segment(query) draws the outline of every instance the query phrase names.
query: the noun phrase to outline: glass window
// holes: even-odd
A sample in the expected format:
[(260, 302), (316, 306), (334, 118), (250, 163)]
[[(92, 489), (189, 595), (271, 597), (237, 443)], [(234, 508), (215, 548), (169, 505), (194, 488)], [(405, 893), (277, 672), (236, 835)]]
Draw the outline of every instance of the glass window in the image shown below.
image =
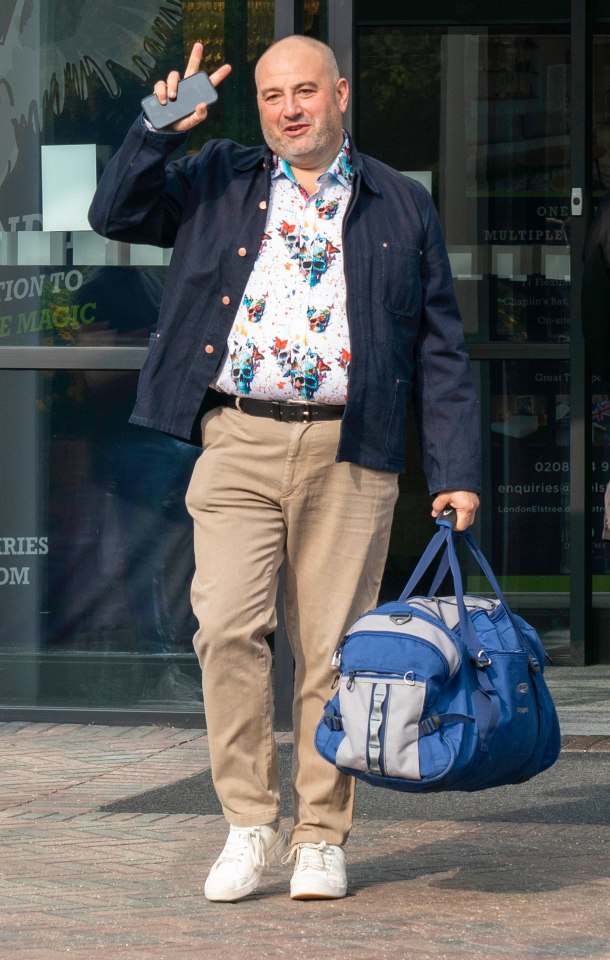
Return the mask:
[[(592, 386), (592, 527), (593, 551), (592, 565), (593, 581), (594, 630), (599, 643), (600, 651), (607, 645), (607, 639), (610, 635), (610, 625), (608, 612), (610, 605), (610, 540), (606, 538), (609, 534), (604, 524), (604, 507), (610, 476), (610, 385), (594, 375)], [(610, 48), (610, 26), (607, 22), (596, 24), (596, 34), (593, 39), (593, 90), (592, 147), (593, 155), (597, 158), (598, 174), (593, 183), (593, 207), (610, 187), (610, 72), (608, 68)], [(607, 4), (602, 4), (597, 11), (598, 15), (608, 17)], [(606, 335), (600, 331), (600, 339)]]
[(522, 585), (521, 578), (526, 578), (528, 589), (566, 590), (569, 570), (569, 433), (570, 419), (569, 364), (565, 361), (490, 361), (490, 377), (492, 385), (490, 426), (491, 474), (494, 505), (492, 527), (492, 557), (494, 569), (509, 590)]
[[(362, 0), (357, 7), (362, 18), (357, 31), (357, 141), (361, 149), (420, 181), (430, 191), (439, 211), (467, 338), (473, 345), (483, 421), (483, 499), (477, 530), (481, 544), (513, 608), (536, 626), (550, 652), (569, 656), (570, 632), (569, 589), (570, 379), (567, 359), (531, 359), (528, 344), (557, 356), (557, 345), (568, 344), (571, 318), (570, 252), (570, 11), (563, 5), (561, 21), (536, 3), (524, 17), (502, 4), (492, 10), (476, 3), (467, 17), (451, 0), (431, 12), (431, 23), (408, 22), (398, 4), (383, 0), (380, 11)], [(394, 596), (430, 533), (428, 522), (415, 521), (415, 544), (410, 532), (406, 558), (404, 531), (415, 505), (422, 516), (429, 514), (429, 500), (416, 475), (406, 476), (396, 514), (402, 521), (393, 540), (384, 587)], [(594, 152), (594, 177), (598, 188), (604, 181), (606, 150), (601, 136)], [(471, 592), (486, 591), (487, 585), (474, 571), (466, 581)], [(509, 351), (516, 359), (493, 359)]]
[[(570, 50), (568, 26), (450, 28), (443, 26), (361, 26), (358, 41), (358, 141), (361, 148), (421, 181), (430, 189), (441, 214), (456, 288), (468, 337), (481, 340), (520, 342), (561, 342), (569, 340), (569, 298)], [(601, 177), (601, 160), (606, 151), (600, 146), (596, 153), (596, 170)]]
[(184, 494), (198, 449), (155, 432), (129, 425), (127, 419), (135, 397), (136, 375), (128, 371), (0, 371), (1, 424), (0, 510), (0, 702), (81, 706), (141, 706), (164, 701), (173, 710), (200, 698), (198, 668), (191, 646), (195, 625), (188, 598), (193, 565), (191, 524), (184, 505)]
[(488, 366), (491, 385), (489, 450), (492, 502), (489, 506), (491, 513), (489, 559), (504, 592), (510, 596), (512, 605), (537, 627), (550, 653), (567, 650), (569, 643), (569, 502), (570, 482), (569, 437), (570, 420), (569, 365), (567, 361), (491, 361)]
[[(193, 561), (190, 523), (184, 505), (184, 493), (198, 450), (160, 434), (130, 426), (127, 421), (135, 399), (137, 372), (61, 369), (41, 372), (0, 370), (0, 484), (0, 702), (9, 705), (201, 710), (199, 669), (191, 646), (195, 624), (188, 601)], [(182, 150), (197, 151), (205, 138), (228, 136), (245, 143), (261, 142), (254, 92), (254, 64), (273, 38), (274, 0), (106, 0), (84, 4), (78, 0), (9, 0), (0, 8), (0, 349), (5, 346), (145, 346), (154, 327), (170, 251), (105, 241), (88, 228), (86, 213), (99, 173), (119, 146), (156, 79), (184, 65), (195, 39), (205, 42), (204, 69), (209, 73), (226, 60), (234, 67), (205, 126), (192, 135)], [(309, 29), (314, 29), (319, 4), (308, 4)]]
[(225, 60), (234, 65), (234, 72), (223, 85), (221, 95), (206, 124), (189, 138), (185, 150), (196, 151), (206, 137), (227, 136), (249, 144), (261, 140), (253, 84), (255, 60), (273, 38), (274, 0), (214, 0), (204, 3), (193, 0), (106, 0), (84, 4), (78, 0), (10, 0), (2, 5), (0, 23), (0, 345), (144, 345), (157, 318), (158, 294), (171, 251), (104, 240), (89, 229), (86, 214), (99, 171), (117, 149), (153, 83), (174, 68), (181, 69), (196, 38), (205, 42), (204, 70), (211, 72)]
[(595, 166), (593, 184), (594, 204), (610, 187), (610, 31), (610, 24), (600, 25), (596, 27), (597, 33), (593, 39), (593, 97), (592, 148)]
[(593, 524), (593, 566), (594, 590), (610, 592), (610, 530), (604, 528), (604, 501), (610, 478), (610, 397), (607, 386), (596, 377), (593, 384), (592, 407), (592, 463), (593, 481), (592, 502)]

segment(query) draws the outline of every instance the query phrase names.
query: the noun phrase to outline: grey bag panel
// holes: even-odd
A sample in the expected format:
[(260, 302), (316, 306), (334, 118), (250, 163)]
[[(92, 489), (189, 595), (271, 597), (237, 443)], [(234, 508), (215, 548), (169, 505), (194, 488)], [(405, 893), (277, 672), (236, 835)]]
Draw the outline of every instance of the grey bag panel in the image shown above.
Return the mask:
[(419, 761), (419, 730), (418, 725), (421, 720), (426, 692), (426, 684), (417, 681), (411, 684), (392, 685), (390, 689), (390, 704), (387, 714), (385, 744), (385, 774), (389, 777), (400, 777), (410, 779), (421, 779)]
[[(454, 642), (442, 629), (423, 619), (417, 618), (417, 627), (413, 633), (418, 639), (422, 639), (428, 642), (439, 650), (448, 662), (451, 675), (458, 668), (460, 661), (459, 652)], [(407, 637), (410, 632), (408, 620), (401, 623), (393, 621), (390, 614), (364, 614), (351, 628), (345, 636), (348, 637), (355, 633), (368, 632), (374, 633), (379, 632), (396, 633)], [(422, 606), (422, 610), (438, 617), (437, 610)]]
[[(407, 681), (403, 679), (366, 677), (354, 678), (342, 677), (339, 692), (340, 711), (345, 735), (337, 749), (336, 762), (338, 766), (370, 773), (382, 774), (380, 762), (383, 755), (383, 773), (388, 776), (417, 780), (421, 779), (419, 765), (418, 726), (421, 719), (426, 693), (426, 684), (419, 681)], [(386, 721), (382, 726), (384, 712)]]
[[(454, 630), (459, 624), (459, 614), (455, 597), (417, 597), (409, 597), (408, 602), (409, 606), (417, 608), (430, 615), (438, 618), (444, 622), (450, 630)], [(466, 608), (470, 614), (481, 609), (490, 616), (494, 613), (500, 603), (499, 599), (466, 595), (464, 599)]]

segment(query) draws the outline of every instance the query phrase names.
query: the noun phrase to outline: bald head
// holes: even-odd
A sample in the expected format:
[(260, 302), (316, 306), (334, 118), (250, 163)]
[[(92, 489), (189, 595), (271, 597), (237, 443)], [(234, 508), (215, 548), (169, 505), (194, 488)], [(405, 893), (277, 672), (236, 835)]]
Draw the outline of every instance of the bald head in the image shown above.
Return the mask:
[(256, 66), (255, 75), (256, 82), (258, 87), (261, 68), (269, 58), (273, 61), (283, 58), (289, 58), (294, 51), (309, 53), (313, 58), (321, 58), (330, 78), (334, 83), (340, 76), (338, 65), (334, 54), (330, 47), (316, 39), (301, 35), (292, 35), (274, 43), (261, 55)]

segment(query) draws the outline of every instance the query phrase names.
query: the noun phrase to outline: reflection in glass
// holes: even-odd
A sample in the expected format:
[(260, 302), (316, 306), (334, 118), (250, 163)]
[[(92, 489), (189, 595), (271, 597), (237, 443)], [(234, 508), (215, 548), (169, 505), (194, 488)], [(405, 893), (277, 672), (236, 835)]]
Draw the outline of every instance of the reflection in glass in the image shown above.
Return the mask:
[(570, 483), (569, 443), (570, 416), (569, 363), (562, 361), (490, 361), (490, 439), (490, 562), (504, 591), (510, 595), (513, 606), (535, 624), (551, 653), (568, 646), (569, 592), (569, 505)]
[(609, 534), (604, 528), (604, 501), (610, 478), (610, 397), (607, 391), (607, 387), (598, 377), (594, 377), (592, 389), (592, 463), (593, 485), (592, 495), (593, 547), (593, 560), (592, 569), (594, 580), (594, 591), (610, 591), (610, 540), (604, 538)]
[(433, 194), (441, 216), (458, 297), (468, 336), (482, 340), (562, 342), (569, 340), (569, 203), (570, 171), (569, 35), (566, 27), (503, 27), (459, 28), (386, 25), (362, 27), (358, 35), (359, 146), (402, 171), (430, 171)]
[(610, 35), (610, 27), (607, 23), (596, 26), (596, 35), (593, 41), (593, 88), (592, 105), (593, 115), (591, 148), (594, 159), (593, 191), (594, 199), (602, 196), (610, 187)]
[[(137, 389), (135, 371), (0, 371), (0, 486), (0, 702), (14, 704), (185, 709), (201, 709), (199, 669), (192, 651), (193, 621), (189, 599), (192, 564), (191, 526), (182, 499), (198, 451), (163, 435), (127, 425)], [(82, 220), (53, 225), (64, 229), (43, 230), (41, 147), (70, 148), (93, 144), (99, 172), (121, 143), (155, 78), (183, 65), (196, 38), (205, 41), (204, 67), (209, 73), (226, 60), (235, 68), (207, 122), (181, 149), (194, 152), (206, 138), (231, 136), (244, 144), (261, 142), (253, 81), (255, 60), (273, 39), (275, 0), (9, 0), (0, 4), (0, 346), (145, 346), (155, 325), (166, 268), (171, 252), (106, 241), (92, 233)], [(315, 33), (323, 3), (306, 2), (306, 29)]]
[[(492, 456), (491, 467), (495, 518), (492, 524), (493, 557), (496, 573), (505, 578), (542, 576), (557, 578), (556, 589), (566, 589), (565, 577), (568, 573), (569, 495), (569, 365), (563, 361), (491, 361), (490, 377), (492, 382), (490, 437)], [(533, 581), (528, 589), (536, 589)]]
[(119, 371), (50, 371), (42, 373), (7, 371), (0, 373), (0, 398), (6, 417), (0, 430), (0, 445), (12, 455), (3, 457), (0, 478), (3, 494), (0, 506), (0, 702), (62, 703), (75, 706), (143, 706), (162, 701), (173, 710), (200, 700), (198, 669), (191, 646), (194, 627), (188, 594), (193, 570), (191, 525), (184, 506), (184, 494), (198, 450), (156, 432), (133, 427), (126, 420), (133, 404), (137, 374)]
[[(229, 136), (247, 144), (261, 141), (253, 78), (256, 59), (273, 38), (274, 0), (212, 0), (206, 3), (190, 0), (11, 0), (2, 4), (0, 23), (0, 346), (75, 345), (89, 335), (88, 324), (77, 309), (81, 288), (97, 283), (100, 301), (110, 302), (112, 291), (101, 292), (100, 285), (113, 275), (93, 273), (89, 268), (112, 267), (163, 273), (171, 252), (104, 241), (87, 229), (85, 196), (92, 191), (90, 175), (77, 207), (66, 221), (66, 202), (53, 195), (67, 186), (71, 203), (83, 171), (63, 169), (42, 195), (41, 147), (47, 159), (65, 149), (69, 158), (88, 148), (100, 170), (117, 149), (140, 110), (140, 102), (155, 78), (166, 76), (170, 69), (182, 68), (196, 38), (205, 41), (204, 69), (211, 72), (227, 59), (235, 68), (207, 122), (190, 137), (182, 151), (196, 151), (206, 139)], [(108, 341), (120, 345), (145, 345), (158, 317), (153, 300), (148, 316), (143, 317), (135, 286), (124, 302), (116, 323), (110, 313), (96, 314), (97, 330), (108, 330)], [(139, 323), (125, 321), (126, 312), (136, 310)], [(316, 11), (309, 8), (308, 19), (313, 26)], [(60, 219), (49, 220), (49, 213), (60, 214)], [(47, 217), (43, 233), (43, 203)]]

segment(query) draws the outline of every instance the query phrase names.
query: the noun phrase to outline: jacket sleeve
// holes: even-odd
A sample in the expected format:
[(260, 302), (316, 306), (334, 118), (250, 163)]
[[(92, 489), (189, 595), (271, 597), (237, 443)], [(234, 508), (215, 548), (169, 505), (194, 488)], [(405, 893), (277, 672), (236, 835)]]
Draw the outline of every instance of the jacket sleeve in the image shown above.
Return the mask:
[(581, 306), (583, 335), (592, 370), (610, 385), (610, 193), (601, 201), (588, 233), (583, 254), (584, 258)]
[(126, 242), (143, 243), (163, 247), (173, 246), (183, 206), (191, 185), (197, 158), (186, 158), (167, 164), (167, 158), (186, 138), (185, 134), (153, 131), (148, 129), (141, 115), (130, 129), (123, 144), (104, 169), (89, 211), (89, 222), (95, 231), (105, 237)]
[(421, 252), (422, 312), (420, 329), (415, 356), (414, 404), (421, 442), (424, 468), (430, 491), (433, 495), (441, 490), (466, 490), (478, 492), (481, 486), (480, 463), (480, 415), (473, 374), (464, 341), (462, 321), (455, 296), (449, 262), (438, 216), (431, 200), (426, 194), (426, 207), (420, 207), (424, 228), (424, 241)]

